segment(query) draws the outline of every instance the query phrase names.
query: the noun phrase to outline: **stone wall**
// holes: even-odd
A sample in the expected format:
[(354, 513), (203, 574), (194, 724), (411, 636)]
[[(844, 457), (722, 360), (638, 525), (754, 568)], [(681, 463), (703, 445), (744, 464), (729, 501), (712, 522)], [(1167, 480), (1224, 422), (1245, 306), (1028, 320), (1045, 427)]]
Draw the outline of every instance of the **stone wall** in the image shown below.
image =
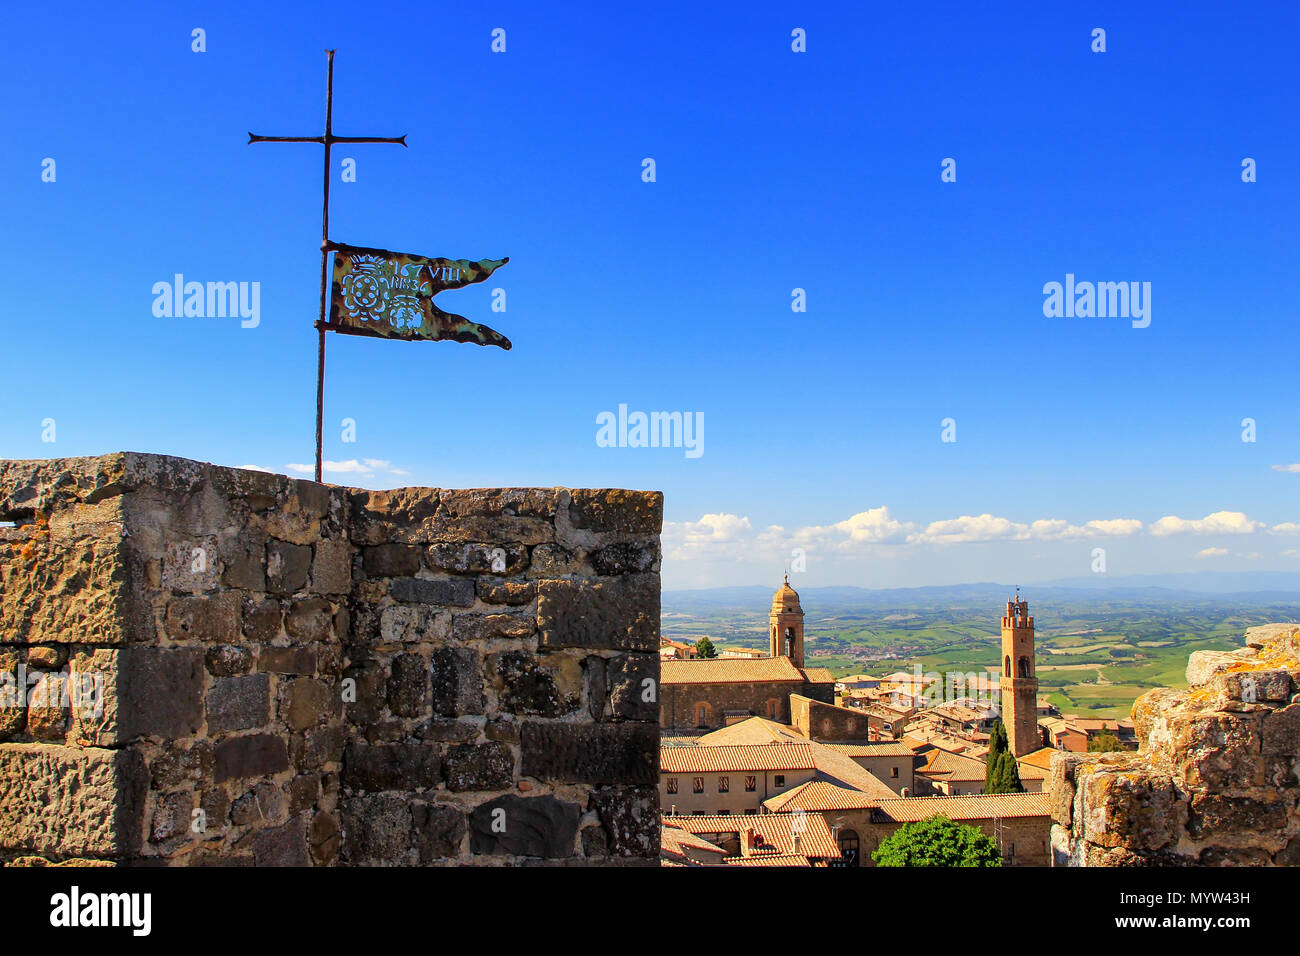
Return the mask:
[(1132, 712), (1140, 743), (1139, 753), (1053, 755), (1051, 781), (1053, 808), (1052, 853), (1058, 866), (1296, 865), (1300, 858), (1300, 626), (1277, 624), (1247, 630), (1245, 648), (1230, 652), (1194, 652), (1187, 667), (1188, 691), (1157, 689), (1137, 699)]
[[(866, 714), (858, 710), (837, 706), (828, 701), (793, 693), (790, 698), (791, 722), (803, 735), (813, 740), (831, 742), (861, 740), (867, 739), (869, 734), (869, 722)], [(833, 699), (833, 685), (811, 685), (823, 698), (829, 694)]]
[(125, 453), (96, 458), (0, 462), (0, 535), (0, 669), (11, 699), (0, 699), (0, 861), (93, 859), (127, 863), (299, 865), (658, 861), (659, 493), (607, 490), (533, 489), (364, 491), (166, 457)]

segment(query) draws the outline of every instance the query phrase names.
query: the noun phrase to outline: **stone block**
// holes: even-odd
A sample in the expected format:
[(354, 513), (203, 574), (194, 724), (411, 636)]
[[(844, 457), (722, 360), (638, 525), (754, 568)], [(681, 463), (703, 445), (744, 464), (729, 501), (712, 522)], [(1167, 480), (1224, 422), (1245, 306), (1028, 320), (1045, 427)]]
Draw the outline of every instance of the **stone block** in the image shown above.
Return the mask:
[(440, 750), (436, 745), (409, 743), (374, 745), (351, 743), (346, 746), (343, 760), (342, 783), (347, 789), (370, 792), (434, 789), (441, 780), (441, 766)]
[(305, 544), (294, 544), (286, 541), (270, 540), (266, 548), (266, 568), (267, 590), (275, 594), (291, 595), (303, 589), (306, 585), (312, 561), (312, 548)]
[(447, 805), (417, 803), (410, 805), (416, 844), (420, 865), (428, 865), (438, 862), (457, 859), (460, 855), (464, 836), (467, 830), (465, 813), (459, 808)]
[(521, 544), (511, 543), (498, 545), (469, 542), (434, 543), (425, 549), (425, 561), (430, 568), (452, 574), (469, 575), (489, 574), (514, 575), (526, 570), (530, 561), (527, 548)]
[(618, 542), (595, 551), (589, 558), (597, 575), (618, 575), (651, 571), (657, 571), (660, 558), (659, 544), (656, 538), (645, 542)]
[(241, 635), (242, 598), (237, 592), (225, 592), (208, 596), (173, 597), (167, 604), (165, 620), (166, 637), (176, 641), (194, 641), (206, 643), (238, 643)]
[(572, 647), (658, 652), (660, 607), (659, 594), (659, 578), (657, 574), (639, 574), (596, 580), (547, 580), (539, 583), (538, 623), (540, 632), (540, 646), (546, 648)]
[(418, 643), (422, 642), (439, 643), (445, 642), (450, 632), (451, 624), (450, 612), (427, 607), (407, 605), (394, 605), (383, 609), (380, 615), (379, 626), (380, 639), (385, 643)]
[(452, 639), (459, 642), (500, 639), (523, 639), (533, 635), (537, 629), (535, 613), (526, 611), (509, 612), (490, 614), (456, 614), (452, 622), (451, 633)]
[(309, 676), (315, 673), (317, 662), (317, 652), (315, 648), (302, 646), (286, 647), (263, 646), (258, 652), (257, 666), (260, 671), (279, 674)]
[(340, 803), (342, 822), (342, 862), (354, 865), (403, 864), (412, 844), (412, 817), (406, 798), (390, 795), (367, 795), (342, 799)]
[(580, 814), (580, 806), (549, 796), (526, 798), (511, 794), (502, 796), (479, 805), (470, 815), (471, 852), (478, 855), (502, 855), (553, 858), (573, 856)]
[(107, 750), (96, 748), (76, 748), (39, 744), (0, 744), (0, 803), (0, 849), (9, 854), (20, 851), (63, 856), (127, 858), (139, 851), (144, 830), (144, 816), (149, 777), (143, 758), (135, 749)]
[(421, 716), (427, 707), (429, 692), (429, 677), (428, 666), (424, 658), (413, 654), (402, 654), (394, 658), (390, 677), (387, 683), (387, 693), (389, 708), (395, 715), (407, 717)]
[(531, 603), (536, 598), (536, 583), (531, 581), (527, 582), (499, 582), (489, 578), (479, 578), (476, 585), (477, 595), (484, 603), (490, 604), (519, 606)]
[(605, 838), (601, 843), (604, 853), (612, 856), (658, 858), (660, 849), (659, 795), (656, 787), (612, 787), (592, 792), (587, 809), (597, 812)]
[(279, 827), (260, 830), (254, 840), (253, 851), (255, 866), (290, 866), (299, 867), (311, 865), (306, 836), (306, 820), (300, 815)]
[(323, 595), (340, 595), (349, 593), (352, 586), (352, 559), (353, 549), (350, 543), (343, 539), (325, 539), (315, 543), (310, 578), (312, 592)]
[(414, 578), (399, 578), (392, 581), (391, 592), (393, 599), (408, 603), (468, 607), (473, 605), (475, 598), (474, 581), (465, 579), (437, 580)]
[(483, 714), (485, 699), (483, 689), (483, 681), (478, 652), (471, 648), (440, 648), (431, 653), (430, 660), (431, 700), (433, 713), (438, 716), (447, 717)]
[(269, 719), (270, 708), (269, 677), (265, 674), (225, 677), (214, 680), (206, 695), (206, 709), (207, 729), (210, 734), (265, 727)]
[(251, 668), (253, 655), (250, 649), (237, 645), (224, 644), (211, 647), (205, 652), (205, 663), (208, 673), (216, 677), (225, 677), (245, 673)]
[(505, 744), (495, 742), (479, 745), (453, 745), (448, 750), (444, 765), (448, 789), (452, 791), (488, 791), (509, 789), (513, 784), (514, 757), (510, 748)]
[(572, 489), (568, 512), (570, 524), (575, 528), (601, 532), (614, 532), (636, 534), (659, 534), (662, 526), (663, 494), (657, 492), (634, 491), (618, 489), (599, 490), (593, 489)]
[(362, 552), (363, 568), (369, 577), (410, 577), (415, 575), (420, 567), (420, 549), (414, 545), (389, 543), (364, 548)]
[(612, 715), (616, 719), (657, 722), (659, 717), (659, 694), (660, 660), (657, 654), (622, 654), (608, 660), (608, 683)]
[(234, 779), (242, 779), (274, 774), (289, 768), (288, 755), (283, 738), (267, 734), (254, 734), (227, 739), (216, 746), (214, 780), (218, 783)]
[(573, 724), (536, 721), (525, 721), (521, 729), (522, 775), (561, 782), (607, 785), (657, 785), (659, 730), (657, 725), (631, 724)]

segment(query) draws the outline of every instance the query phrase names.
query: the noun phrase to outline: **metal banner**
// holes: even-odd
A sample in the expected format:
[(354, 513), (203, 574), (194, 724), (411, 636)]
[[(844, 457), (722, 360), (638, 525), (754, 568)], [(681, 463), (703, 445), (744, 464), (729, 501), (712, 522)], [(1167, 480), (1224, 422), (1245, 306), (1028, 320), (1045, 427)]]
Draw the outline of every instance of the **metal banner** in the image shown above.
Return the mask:
[(481, 345), (493, 345), (509, 350), (512, 342), (495, 330), (439, 308), (432, 300), (435, 294), (485, 280), (510, 259), (478, 260), (431, 258), (379, 249), (328, 243), (334, 254), (329, 322), (323, 327), (339, 333), (409, 340), (450, 340)]

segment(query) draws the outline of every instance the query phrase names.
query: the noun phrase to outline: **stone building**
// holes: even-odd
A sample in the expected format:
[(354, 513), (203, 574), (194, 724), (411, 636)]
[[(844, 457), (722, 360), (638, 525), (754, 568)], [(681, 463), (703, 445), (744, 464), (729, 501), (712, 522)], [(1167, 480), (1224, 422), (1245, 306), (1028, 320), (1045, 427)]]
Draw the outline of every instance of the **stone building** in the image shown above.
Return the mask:
[(667, 660), (662, 661), (660, 724), (667, 730), (713, 730), (732, 721), (755, 715), (784, 723), (793, 722), (791, 694), (830, 706), (834, 704), (834, 680), (828, 669), (804, 667), (804, 623), (798, 595), (786, 582), (775, 592), (769, 616), (769, 658), (718, 658), (703, 660)]
[(785, 815), (800, 811), (821, 816), (834, 835), (845, 860), (851, 865), (872, 866), (871, 854), (902, 825), (941, 814), (956, 822), (976, 827), (997, 842), (1006, 866), (1050, 866), (1051, 797), (1045, 793), (914, 797), (879, 800), (868, 794), (818, 779), (765, 802), (765, 808), (774, 814)]

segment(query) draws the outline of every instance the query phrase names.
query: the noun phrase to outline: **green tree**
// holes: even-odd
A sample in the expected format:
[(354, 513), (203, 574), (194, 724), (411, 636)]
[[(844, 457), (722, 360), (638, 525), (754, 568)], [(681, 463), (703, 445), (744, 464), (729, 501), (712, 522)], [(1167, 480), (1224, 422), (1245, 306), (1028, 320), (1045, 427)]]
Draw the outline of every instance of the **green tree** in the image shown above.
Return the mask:
[(1089, 752), (1101, 752), (1124, 751), (1124, 747), (1116, 735), (1106, 732), (1089, 740), (1087, 748)]
[(702, 637), (695, 643), (698, 658), (717, 658), (717, 653), (716, 649), (707, 635)]
[(995, 722), (990, 734), (989, 752), (986, 757), (986, 773), (983, 793), (988, 794), (1013, 793), (1025, 792), (1018, 773), (1018, 765), (1014, 756), (1010, 751), (1008, 734), (1000, 716)]
[(917, 822), (905, 824), (884, 840), (871, 856), (878, 866), (997, 867), (1002, 865), (1001, 853), (994, 840), (975, 827), (956, 823), (940, 814)]
[(985, 794), (991, 794), (1020, 793), (1025, 791), (1018, 772), (1018, 764), (1013, 754), (1008, 751), (999, 755), (992, 766), (986, 765), (986, 771)]

